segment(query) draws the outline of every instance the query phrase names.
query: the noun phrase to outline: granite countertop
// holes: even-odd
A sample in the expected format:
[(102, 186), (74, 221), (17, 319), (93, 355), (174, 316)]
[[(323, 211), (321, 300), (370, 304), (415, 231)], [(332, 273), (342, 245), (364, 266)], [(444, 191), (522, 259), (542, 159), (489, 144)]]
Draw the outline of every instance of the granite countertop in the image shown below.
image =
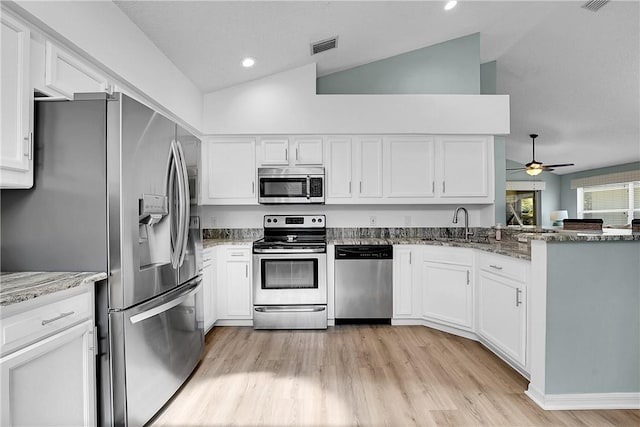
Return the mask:
[(640, 233), (629, 230), (611, 229), (605, 229), (601, 230), (558, 230), (553, 232), (531, 233), (522, 232), (517, 235), (518, 241), (523, 241), (528, 242), (532, 240), (540, 240), (548, 242), (571, 242), (588, 241), (592, 242), (603, 241), (640, 241)]
[(85, 284), (107, 279), (107, 274), (103, 272), (20, 272), (11, 273), (3, 271), (0, 275), (0, 306), (6, 306), (60, 291), (76, 287)]
[(485, 241), (467, 241), (460, 239), (434, 238), (428, 238), (408, 237), (406, 238), (370, 238), (348, 239), (330, 239), (327, 243), (341, 245), (348, 244), (368, 244), (372, 245), (379, 244), (399, 245), (403, 244), (412, 245), (428, 245), (452, 247), (459, 247), (483, 250), (484, 251), (526, 260), (531, 260), (529, 244), (510, 241), (496, 241), (492, 239)]
[(205, 249), (216, 246), (223, 245), (244, 245), (253, 243), (257, 239), (253, 238), (218, 238), (214, 239), (203, 239), (203, 249)]

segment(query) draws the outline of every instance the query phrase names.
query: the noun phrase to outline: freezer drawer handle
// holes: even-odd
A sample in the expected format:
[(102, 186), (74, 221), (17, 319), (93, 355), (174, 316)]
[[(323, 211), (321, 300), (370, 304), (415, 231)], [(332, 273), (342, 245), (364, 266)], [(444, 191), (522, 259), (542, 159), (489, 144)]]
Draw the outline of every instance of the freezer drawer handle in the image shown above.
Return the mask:
[(44, 326), (55, 321), (59, 320), (63, 318), (74, 314), (74, 311), (70, 311), (70, 312), (63, 313), (56, 317), (50, 319), (44, 320), (41, 322), (42, 326)]
[(325, 306), (319, 307), (255, 307), (255, 311), (263, 313), (271, 313), (292, 312), (318, 312), (327, 310)]
[(149, 309), (141, 313), (131, 316), (130, 320), (132, 324), (135, 324), (157, 315), (167, 311), (181, 304), (188, 298), (192, 295), (199, 291), (201, 279), (197, 281), (197, 282), (172, 300)]

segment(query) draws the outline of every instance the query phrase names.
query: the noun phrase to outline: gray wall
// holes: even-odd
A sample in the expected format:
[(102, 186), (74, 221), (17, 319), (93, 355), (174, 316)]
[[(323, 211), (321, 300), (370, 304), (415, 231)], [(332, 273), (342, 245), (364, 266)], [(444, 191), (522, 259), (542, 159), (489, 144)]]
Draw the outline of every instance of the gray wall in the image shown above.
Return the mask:
[[(549, 216), (552, 211), (566, 208), (561, 204), (560, 190), (561, 182), (561, 177), (550, 172), (543, 172), (535, 178), (535, 180), (545, 182), (546, 188), (542, 191), (541, 204), (541, 214), (542, 226), (547, 227), (553, 226)], [(529, 175), (524, 171), (506, 171), (506, 181), (534, 181), (533, 177)], [(506, 160), (506, 168), (524, 168), (524, 165), (511, 160)], [(497, 193), (497, 185), (496, 190)]]
[(577, 218), (577, 192), (575, 189), (571, 189), (571, 180), (575, 179), (608, 174), (631, 171), (636, 170), (640, 170), (640, 162), (634, 162), (621, 165), (595, 169), (579, 172), (563, 175), (561, 176), (560, 191), (560, 202), (563, 208), (568, 210), (570, 218)]
[(480, 94), (496, 94), (497, 69), (497, 65), (496, 61), (492, 61), (480, 65)]
[(583, 242), (549, 243), (547, 247), (548, 270), (547, 276), (546, 394), (583, 393), (640, 392), (640, 241), (605, 242)]
[(495, 187), (495, 223), (506, 224), (506, 168), (506, 152), (505, 137), (501, 136), (495, 136), (494, 141), (494, 147)]
[(480, 37), (478, 33), (441, 43), (324, 76), (317, 79), (317, 94), (480, 94)]

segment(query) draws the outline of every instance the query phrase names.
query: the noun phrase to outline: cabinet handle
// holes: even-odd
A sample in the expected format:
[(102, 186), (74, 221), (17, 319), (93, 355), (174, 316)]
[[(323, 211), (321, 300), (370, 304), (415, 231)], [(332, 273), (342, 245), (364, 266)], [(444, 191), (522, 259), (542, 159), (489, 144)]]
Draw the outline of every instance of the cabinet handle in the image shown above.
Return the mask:
[(298, 147), (296, 147), (296, 155), (295, 160), (298, 161)]
[(445, 183), (443, 180), (442, 185), (442, 192), (445, 193), (446, 191)]
[(255, 194), (255, 181), (253, 181), (252, 184), (252, 194)]
[(248, 264), (245, 264), (245, 275), (247, 279), (248, 277)]
[(516, 288), (516, 307), (517, 307), (522, 304), (522, 301), (520, 299), (520, 295), (522, 291), (518, 288)]
[(33, 132), (29, 132), (28, 136), (24, 137), (23, 140), (25, 145), (23, 148), (23, 155), (28, 157), (29, 162), (33, 157)]
[(490, 265), (488, 266), (497, 270), (501, 270), (504, 269), (500, 266), (494, 265)]
[(349, 183), (349, 191), (348, 191), (350, 195), (351, 193), (351, 180)]
[(285, 148), (285, 161), (289, 162), (288, 161), (288, 150), (289, 149)]
[(243, 256), (243, 253), (232, 253), (231, 255), (232, 257)]
[(468, 269), (466, 272), (466, 282), (468, 286), (470, 283), (470, 272)]
[(432, 181), (432, 193), (435, 193), (435, 181)]
[(63, 318), (74, 314), (74, 311), (70, 311), (70, 312), (63, 313), (56, 317), (47, 320), (43, 320), (41, 323), (43, 327), (44, 326), (52, 322), (59, 320)]
[(412, 264), (412, 252), (410, 252), (409, 255), (409, 264)]
[(360, 180), (359, 185), (359, 193), (362, 194), (362, 183)]

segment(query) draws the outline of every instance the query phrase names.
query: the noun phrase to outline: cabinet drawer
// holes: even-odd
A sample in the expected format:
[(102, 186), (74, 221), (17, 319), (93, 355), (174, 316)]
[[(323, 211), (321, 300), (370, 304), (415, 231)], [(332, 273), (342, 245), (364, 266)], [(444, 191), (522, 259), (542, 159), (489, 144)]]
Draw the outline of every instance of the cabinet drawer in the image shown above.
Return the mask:
[(520, 260), (505, 256), (492, 254), (483, 253), (479, 255), (478, 260), (480, 269), (486, 271), (491, 272), (500, 276), (513, 279), (522, 282), (527, 282), (527, 273), (529, 269), (530, 263), (524, 260)]
[(251, 250), (246, 248), (228, 248), (226, 251), (226, 259), (229, 261), (251, 261)]
[(17, 348), (59, 331), (82, 320), (92, 318), (92, 302), (90, 293), (83, 293), (65, 299), (38, 307), (6, 318), (2, 320), (1, 333), (2, 353), (7, 353)]

